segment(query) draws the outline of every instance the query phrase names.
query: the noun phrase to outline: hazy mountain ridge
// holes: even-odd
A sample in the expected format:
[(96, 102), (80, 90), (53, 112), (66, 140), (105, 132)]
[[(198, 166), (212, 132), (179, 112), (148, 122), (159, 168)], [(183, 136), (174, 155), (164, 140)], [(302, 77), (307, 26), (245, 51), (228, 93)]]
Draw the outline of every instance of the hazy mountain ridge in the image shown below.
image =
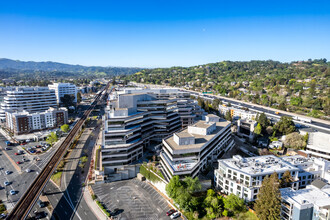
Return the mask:
[(23, 77), (28, 74), (35, 75), (45, 74), (45, 76), (55, 77), (56, 76), (64, 76), (64, 75), (72, 77), (72, 76), (85, 75), (83, 76), (94, 75), (102, 75), (106, 76), (119, 75), (126, 75), (133, 74), (143, 69), (142, 68), (132, 67), (111, 67), (91, 66), (75, 65), (67, 64), (56, 62), (48, 61), (44, 62), (26, 61), (13, 60), (4, 58), (0, 58), (0, 77)]

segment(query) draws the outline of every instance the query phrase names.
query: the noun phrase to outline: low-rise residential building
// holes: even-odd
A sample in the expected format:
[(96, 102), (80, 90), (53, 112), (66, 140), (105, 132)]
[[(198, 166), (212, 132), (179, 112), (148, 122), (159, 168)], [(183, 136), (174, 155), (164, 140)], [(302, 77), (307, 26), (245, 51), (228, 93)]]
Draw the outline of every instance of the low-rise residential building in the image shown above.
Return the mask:
[(48, 85), (49, 89), (51, 89), (55, 91), (56, 99), (58, 104), (60, 104), (62, 103), (61, 98), (65, 97), (63, 96), (65, 95), (69, 95), (74, 96), (74, 103), (77, 103), (77, 90), (76, 85), (69, 83), (55, 83), (51, 85)]
[(281, 196), (282, 200), (281, 205), (281, 219), (284, 220), (330, 220), (330, 185), (320, 180), (315, 180), (308, 186), (304, 189), (295, 190), (288, 188), (281, 189)]
[(283, 145), (283, 142), (281, 141), (272, 141), (274, 142), (270, 143), (268, 147), (271, 149), (282, 149)]
[(219, 116), (211, 115), (207, 115), (205, 121), (199, 121), (194, 124), (188, 126), (187, 128), (175, 133), (171, 136), (162, 140), (162, 151), (160, 154), (164, 177), (168, 180), (172, 178), (172, 176), (177, 175), (183, 177), (188, 175), (194, 177), (198, 175), (200, 171), (205, 170), (208, 165), (212, 165), (213, 162), (226, 151), (230, 149), (235, 145), (231, 135), (231, 124), (224, 120), (220, 120)]
[(24, 134), (36, 131), (58, 127), (68, 122), (68, 113), (66, 108), (62, 108), (56, 109), (51, 107), (49, 110), (42, 112), (29, 113), (28, 111), (15, 111), (6, 112), (6, 123), (7, 129), (14, 133), (16, 135)]
[(229, 111), (231, 113), (231, 117), (234, 118), (248, 120), (255, 120), (257, 113), (250, 111), (238, 108), (232, 107), (233, 106), (229, 107), (227, 105), (223, 104), (224, 105), (219, 105), (219, 108), (220, 114), (225, 115)]
[(295, 189), (304, 188), (316, 179), (321, 179), (325, 181), (329, 181), (329, 174), (330, 162), (319, 158), (308, 158), (298, 155), (280, 158), (273, 155), (259, 156), (255, 157), (243, 158), (237, 155), (232, 158), (219, 160), (219, 167), (215, 171), (215, 187), (228, 194), (233, 193), (246, 200), (247, 201), (252, 201), (256, 199), (263, 180), (267, 176), (275, 172), (278, 174), (279, 178), (281, 178), (285, 171), (289, 171), (294, 181), (291, 188)]

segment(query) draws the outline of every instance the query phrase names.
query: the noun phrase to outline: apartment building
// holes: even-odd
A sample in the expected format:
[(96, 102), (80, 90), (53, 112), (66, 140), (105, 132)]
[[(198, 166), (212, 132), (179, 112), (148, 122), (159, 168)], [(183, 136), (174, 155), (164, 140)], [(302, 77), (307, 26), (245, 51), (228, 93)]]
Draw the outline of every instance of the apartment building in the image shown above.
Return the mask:
[(48, 110), (51, 107), (56, 108), (57, 106), (55, 91), (50, 89), (47, 87), (12, 87), (5, 91), (6, 93), (1, 104), (1, 116), (0, 114), (1, 119), (5, 119), (5, 112), (10, 111), (21, 111), (25, 110), (32, 113), (35, 112), (40, 112)]
[(75, 97), (74, 100), (75, 104), (77, 101), (77, 90), (76, 85), (69, 83), (55, 83), (51, 85), (48, 85), (49, 89), (51, 89), (55, 91), (56, 99), (58, 104), (60, 104), (62, 103), (61, 98), (65, 96), (63, 95), (71, 95)]
[(321, 180), (314, 180), (311, 184), (304, 189), (295, 190), (288, 188), (281, 189), (281, 196), (282, 200), (281, 205), (281, 220), (330, 220), (330, 185)]
[(229, 111), (231, 115), (232, 118), (239, 118), (245, 120), (255, 120), (257, 113), (253, 112), (238, 108), (234, 107), (229, 107), (225, 104), (221, 105), (219, 105), (219, 110), (222, 115), (224, 115)]
[(215, 161), (217, 160), (219, 156), (230, 149), (235, 145), (231, 135), (231, 124), (225, 120), (220, 120), (219, 116), (211, 115), (207, 115), (204, 122), (201, 120), (178, 132), (176, 132), (171, 136), (162, 140), (162, 150), (160, 154), (164, 177), (168, 180), (172, 178), (172, 176), (177, 175), (181, 177), (190, 176), (194, 177), (204, 170)]
[(6, 125), (8, 129), (16, 135), (28, 133), (36, 131), (58, 127), (68, 122), (68, 113), (66, 108), (61, 108), (57, 109), (53, 108), (49, 108), (47, 111), (41, 112), (30, 113), (24, 110), (22, 111), (10, 111), (6, 112)]
[[(187, 98), (179, 92), (175, 95), (175, 92), (168, 90), (163, 90), (143, 91), (149, 93), (144, 93), (140, 90), (136, 91), (132, 90), (117, 91), (109, 96), (108, 104), (104, 118), (103, 147), (101, 151), (102, 165), (106, 174), (111, 174), (114, 179), (117, 171), (125, 166), (133, 163), (143, 156), (143, 148), (150, 146), (152, 142), (161, 143), (161, 140), (176, 131), (182, 128), (182, 120), (178, 109), (178, 102)], [(196, 112), (190, 111), (191, 116), (183, 119), (191, 118), (185, 122), (187, 123), (195, 118), (201, 116), (196, 109)], [(186, 113), (181, 115), (187, 116)]]
[(280, 179), (285, 171), (289, 170), (294, 180), (292, 187), (294, 189), (304, 188), (316, 179), (321, 179), (328, 182), (330, 179), (329, 171), (330, 167), (330, 162), (317, 158), (308, 158), (298, 155), (280, 158), (273, 155), (260, 156), (256, 157), (242, 158), (239, 154), (230, 159), (219, 160), (219, 167), (215, 171), (215, 186), (226, 194), (234, 193), (247, 201), (252, 201), (256, 199), (263, 180), (267, 175), (271, 175), (275, 171), (278, 175)]

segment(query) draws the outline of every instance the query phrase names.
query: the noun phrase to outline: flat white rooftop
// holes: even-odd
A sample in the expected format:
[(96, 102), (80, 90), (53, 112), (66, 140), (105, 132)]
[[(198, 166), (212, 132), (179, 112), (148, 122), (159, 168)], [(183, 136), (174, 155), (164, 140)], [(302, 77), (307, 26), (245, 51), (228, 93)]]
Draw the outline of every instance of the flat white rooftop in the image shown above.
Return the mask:
[(313, 204), (319, 207), (325, 207), (330, 206), (330, 189), (329, 185), (328, 188), (318, 189), (317, 187), (309, 186), (307, 188), (298, 190), (294, 190), (290, 188), (286, 188), (282, 189), (281, 190), (282, 199), (288, 200), (291, 199), (298, 204), (301, 205)]
[(330, 147), (329, 149), (330, 143), (330, 134), (325, 133), (321, 132), (312, 132), (314, 133), (309, 133), (309, 141), (312, 143), (306, 147), (309, 148), (317, 150), (321, 150), (319, 151), (330, 153)]
[[(284, 160), (273, 155), (267, 155), (263, 156), (251, 157), (243, 158), (239, 156), (238, 157), (234, 156), (233, 158), (219, 160), (218, 162), (230, 168), (249, 175), (253, 175), (257, 176), (264, 175), (269, 175), (275, 172), (284, 172), (287, 170), (293, 170), (298, 171), (299, 169)], [(241, 158), (241, 160), (238, 159)]]
[[(178, 145), (174, 140), (173, 135), (163, 140), (164, 141), (174, 150), (189, 149), (200, 149), (217, 134), (225, 127), (230, 123), (225, 120), (223, 120), (219, 122), (212, 122), (216, 124), (216, 128), (215, 129), (211, 134), (207, 135), (201, 135), (192, 133), (192, 134), (189, 133), (187, 128), (182, 130), (182, 131), (175, 133), (179, 136), (186, 137), (191, 137), (191, 136), (195, 138), (195, 144), (183, 145)], [(204, 121), (200, 121), (196, 123), (191, 126), (198, 127), (206, 128), (212, 125)]]

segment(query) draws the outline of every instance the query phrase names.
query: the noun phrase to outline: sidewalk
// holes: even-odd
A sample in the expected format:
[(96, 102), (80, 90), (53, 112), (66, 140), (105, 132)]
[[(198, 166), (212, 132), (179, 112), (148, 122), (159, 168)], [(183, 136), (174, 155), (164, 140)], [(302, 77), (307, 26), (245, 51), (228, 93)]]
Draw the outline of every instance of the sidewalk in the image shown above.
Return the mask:
[(88, 206), (93, 212), (98, 219), (101, 220), (106, 220), (111, 219), (104, 214), (104, 213), (92, 198), (89, 189), (88, 191), (88, 187), (84, 187), (84, 190), (83, 195), (86, 202)]

